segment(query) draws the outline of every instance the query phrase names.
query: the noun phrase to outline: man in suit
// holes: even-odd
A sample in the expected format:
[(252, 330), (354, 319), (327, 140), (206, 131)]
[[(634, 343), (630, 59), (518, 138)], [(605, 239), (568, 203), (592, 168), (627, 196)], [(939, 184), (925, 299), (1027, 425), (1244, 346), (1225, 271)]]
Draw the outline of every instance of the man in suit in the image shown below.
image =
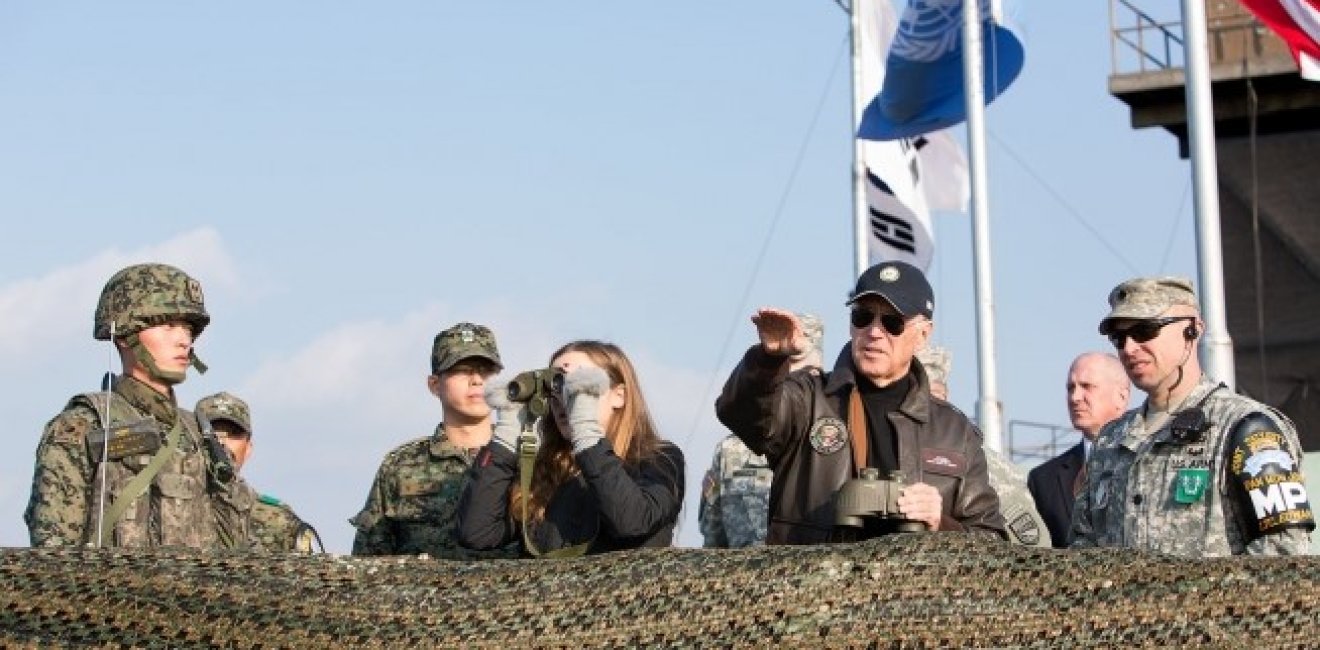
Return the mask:
[(1094, 352), (1078, 356), (1070, 367), (1067, 383), (1067, 398), (1069, 415), (1073, 427), (1081, 431), (1083, 440), (1065, 452), (1031, 470), (1028, 477), (1028, 487), (1043, 518), (1056, 548), (1067, 548), (1071, 542), (1070, 530), (1076, 488), (1082, 483), (1079, 476), (1096, 436), (1105, 425), (1125, 412), (1130, 394), (1130, 382), (1120, 362), (1114, 355)]

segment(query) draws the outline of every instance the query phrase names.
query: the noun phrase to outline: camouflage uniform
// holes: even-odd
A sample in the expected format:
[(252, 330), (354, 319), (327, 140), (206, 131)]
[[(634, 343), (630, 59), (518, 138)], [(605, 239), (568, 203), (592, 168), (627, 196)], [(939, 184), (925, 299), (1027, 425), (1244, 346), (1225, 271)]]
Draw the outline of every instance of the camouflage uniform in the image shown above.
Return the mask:
[(321, 545), (319, 536), (313, 528), (299, 517), (290, 506), (271, 496), (262, 494), (258, 496), (251, 512), (251, 535), (254, 545), (266, 550), (312, 553)]
[[(1149, 416), (1149, 401), (1105, 426), (1099, 434), (1084, 470), (1086, 477), (1074, 504), (1072, 547), (1116, 546), (1154, 551), (1189, 557), (1213, 557), (1243, 554), (1303, 554), (1309, 551), (1309, 532), (1315, 525), (1305, 486), (1301, 448), (1292, 423), (1284, 415), (1263, 404), (1237, 394), (1203, 376), (1177, 408), (1166, 415)], [(1137, 278), (1120, 283), (1109, 295), (1110, 314), (1100, 323), (1100, 333), (1114, 336), (1120, 323), (1161, 318), (1176, 306), (1195, 311), (1197, 301), (1190, 281), (1180, 278)], [(1198, 337), (1196, 316), (1173, 316), (1191, 321), (1184, 331), (1188, 354)], [(1116, 347), (1124, 346), (1131, 327), (1115, 340)]]
[(705, 547), (718, 548), (738, 548), (764, 544), (767, 528), (769, 495), (773, 472), (764, 456), (754, 454), (734, 434), (722, 439), (717, 448), (712, 465), (704, 477), (699, 521)]
[(380, 555), (425, 554), (442, 559), (472, 559), (492, 557), (517, 557), (517, 545), (492, 553), (470, 551), (459, 546), (454, 535), (455, 515), (468, 470), (477, 451), (459, 448), (448, 442), (442, 423), (432, 436), (408, 442), (387, 454), (378, 471), (364, 509), (349, 521), (357, 530), (352, 551), (353, 555)]
[[(1007, 524), (1006, 528), (1012, 541), (1025, 546), (1051, 547), (1051, 539), (1047, 528), (1027, 487), (1026, 476), (1005, 457), (998, 452), (985, 448), (990, 485), (999, 494), (1000, 510)], [(951, 367), (951, 353), (943, 347), (929, 346), (918, 351), (916, 357), (928, 374), (932, 387), (937, 383), (946, 386)]]
[[(729, 435), (717, 445), (711, 466), (704, 476), (699, 522), (704, 539), (704, 546), (710, 548), (739, 548), (764, 544), (767, 532), (770, 488), (773, 480), (773, 472), (764, 456), (754, 454), (734, 435)], [(823, 337), (823, 323), (815, 314), (796, 313), (807, 341), (807, 350), (793, 359), (792, 369), (820, 366)]]
[[(249, 533), (253, 547), (265, 550), (313, 553), (319, 545), (319, 537), (314, 528), (301, 519), (290, 506), (274, 497), (258, 493), (240, 476), (234, 480), (243, 484), (241, 490), (249, 495), (250, 506), (245, 513), (248, 519)], [(226, 391), (203, 398), (197, 404), (195, 410), (199, 419), (204, 417), (211, 422), (228, 421), (239, 427), (249, 436), (253, 435), (250, 410), (246, 402)]]
[[(350, 522), (357, 529), (352, 555), (380, 555), (425, 554), (435, 558), (462, 560), (500, 557), (511, 558), (518, 556), (517, 543), (496, 551), (472, 551), (459, 546), (454, 534), (457, 506), (465, 484), (466, 474), (477, 451), (457, 447), (449, 441), (442, 422), (431, 436), (410, 441), (389, 452), (379, 468), (364, 507)], [(469, 323), (460, 323), (436, 335), (431, 356), (432, 374), (438, 376), (464, 359), (479, 358), (501, 365), (493, 333), (486, 327)]]
[(1001, 454), (987, 448), (985, 452), (990, 484), (998, 494), (1000, 503), (1000, 510), (1006, 522), (1006, 528), (1012, 541), (1022, 545), (1048, 548), (1052, 546), (1049, 532), (1027, 487), (1025, 474)]
[[(1087, 464), (1085, 483), (1075, 503), (1073, 547), (1118, 546), (1163, 552), (1188, 557), (1211, 557), (1244, 554), (1306, 554), (1310, 546), (1306, 528), (1314, 526), (1300, 465), (1300, 446), (1290, 420), (1264, 405), (1233, 393), (1204, 378), (1185, 401), (1194, 405), (1213, 391), (1202, 407), (1211, 426), (1201, 443), (1183, 444), (1173, 441), (1169, 418), (1155, 430), (1148, 430), (1143, 408), (1133, 409), (1101, 430)], [(1230, 433), (1244, 417), (1266, 413), (1276, 426), (1264, 444), (1237, 450)], [(1253, 458), (1268, 458), (1271, 452), (1278, 458), (1279, 472), (1261, 467), (1246, 481), (1240, 477)], [(1253, 480), (1274, 487), (1296, 484), (1301, 495), (1284, 504), (1282, 495), (1270, 495), (1267, 488), (1253, 485)], [(1276, 517), (1274, 523), (1258, 519), (1258, 514)]]
[[(244, 494), (210, 479), (210, 463), (192, 413), (177, 407), (172, 394), (164, 394), (129, 376), (116, 381), (110, 396), (103, 392), (77, 395), (46, 426), (37, 450), (30, 500), (24, 516), (33, 546), (97, 544), (104, 514), (108, 520), (117, 509), (123, 513), (106, 523), (101, 545), (114, 547), (187, 546), (197, 548), (235, 547), (247, 544), (245, 522), (235, 514), (249, 505)], [(161, 373), (137, 338), (137, 332), (173, 320), (187, 320), (197, 337), (209, 321), (198, 283), (178, 269), (159, 264), (142, 264), (123, 269), (108, 281), (98, 303), (93, 336), (101, 340), (115, 339), (124, 341), (150, 371), (170, 384), (183, 380), (180, 372)], [(112, 432), (105, 462), (101, 462), (103, 446), (94, 442), (102, 433), (103, 416)], [(159, 468), (151, 477), (149, 467)]]

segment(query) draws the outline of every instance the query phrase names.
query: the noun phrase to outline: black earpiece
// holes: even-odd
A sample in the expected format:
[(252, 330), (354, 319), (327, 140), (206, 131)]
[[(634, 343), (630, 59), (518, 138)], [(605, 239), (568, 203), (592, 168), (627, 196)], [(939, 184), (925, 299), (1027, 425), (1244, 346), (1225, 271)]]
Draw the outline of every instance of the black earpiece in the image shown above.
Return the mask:
[(1196, 339), (1199, 333), (1196, 328), (1194, 323), (1187, 326), (1184, 331), (1184, 336), (1186, 340), (1191, 341)]

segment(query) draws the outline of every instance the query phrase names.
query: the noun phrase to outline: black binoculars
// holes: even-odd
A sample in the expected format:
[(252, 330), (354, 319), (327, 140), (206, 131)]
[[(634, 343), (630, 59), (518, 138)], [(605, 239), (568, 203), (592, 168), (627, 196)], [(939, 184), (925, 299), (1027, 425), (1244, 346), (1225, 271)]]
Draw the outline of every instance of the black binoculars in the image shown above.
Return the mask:
[(921, 532), (927, 529), (923, 522), (907, 519), (899, 510), (897, 501), (904, 484), (904, 474), (898, 471), (889, 472), (887, 479), (881, 479), (878, 468), (863, 468), (859, 478), (849, 480), (840, 487), (834, 496), (835, 516), (835, 541), (856, 541), (896, 532)]
[(551, 397), (557, 398), (562, 392), (564, 377), (563, 371), (553, 368), (544, 368), (520, 372), (508, 384), (508, 399), (512, 402), (527, 402), (529, 412), (538, 418), (548, 414), (549, 402)]

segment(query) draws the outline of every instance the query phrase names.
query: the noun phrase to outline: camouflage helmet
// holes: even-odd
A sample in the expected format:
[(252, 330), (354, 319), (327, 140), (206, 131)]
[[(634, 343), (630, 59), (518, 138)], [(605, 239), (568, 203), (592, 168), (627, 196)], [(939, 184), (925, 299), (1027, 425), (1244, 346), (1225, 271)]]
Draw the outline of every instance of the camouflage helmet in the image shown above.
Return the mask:
[(94, 317), (94, 337), (98, 340), (110, 340), (112, 322), (116, 336), (131, 335), (171, 319), (180, 319), (192, 324), (194, 336), (199, 336), (211, 319), (205, 309), (202, 289), (198, 282), (179, 269), (165, 264), (149, 263), (126, 267), (111, 277), (102, 290)]

